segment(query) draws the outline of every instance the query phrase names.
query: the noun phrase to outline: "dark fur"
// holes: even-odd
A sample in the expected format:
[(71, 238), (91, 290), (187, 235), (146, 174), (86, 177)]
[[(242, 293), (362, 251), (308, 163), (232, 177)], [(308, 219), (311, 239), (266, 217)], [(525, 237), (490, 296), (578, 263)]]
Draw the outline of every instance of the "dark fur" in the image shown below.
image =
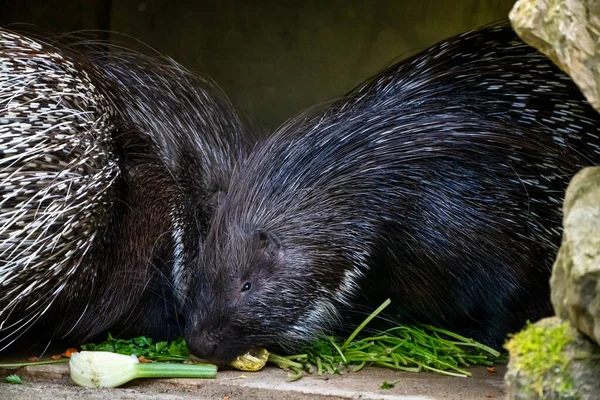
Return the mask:
[[(388, 320), (425, 323), (445, 327), (499, 349), (508, 333), (519, 330), (528, 319), (535, 320), (551, 313), (548, 278), (561, 236), (561, 201), (568, 181), (580, 168), (599, 162), (600, 119), (568, 77), (545, 57), (521, 42), (505, 22), (443, 41), (420, 54), (392, 66), (323, 111), (305, 114), (278, 130), (254, 150), (241, 170), (232, 177), (231, 186), (214, 218), (205, 245), (205, 261), (197, 266), (187, 311), (186, 339), (193, 354), (224, 364), (252, 346), (293, 348), (323, 332), (351, 328), (390, 296), (392, 304), (386, 311)], [(343, 281), (350, 290), (339, 291)]]
[[(43, 52), (58, 51), (89, 76), (99, 93), (108, 99), (114, 125), (112, 150), (119, 163), (119, 174), (107, 199), (109, 204), (94, 209), (94, 221), (90, 221), (98, 235), (73, 276), (60, 276), (55, 279), (67, 282), (60, 294), (40, 300), (42, 305), (28, 310), (24, 306), (39, 298), (31, 299), (4, 316), (5, 329), (0, 334), (0, 349), (26, 331), (25, 337), (33, 341), (66, 340), (71, 345), (93, 338), (108, 330), (117, 335), (147, 335), (157, 339), (181, 335), (181, 303), (184, 299), (188, 276), (183, 270), (174, 278), (174, 264), (188, 265), (199, 258), (199, 246), (220, 193), (226, 191), (230, 175), (244, 155), (250, 138), (247, 128), (224, 95), (213, 83), (194, 76), (170, 59), (151, 57), (88, 40), (76, 41), (77, 37), (71, 36), (50, 43), (49, 38), (43, 42)], [(27, 285), (45, 278), (36, 275), (28, 276), (23, 275), (15, 284)], [(177, 243), (172, 233), (177, 227), (181, 230), (181, 254), (177, 255)], [(33, 322), (25, 326), (19, 320), (34, 316)], [(51, 302), (51, 308), (44, 313), (38, 312)], [(179, 221), (180, 227), (174, 226), (174, 218)], [(39, 291), (31, 296), (41, 296)], [(106, 110), (90, 110), (99, 113)]]

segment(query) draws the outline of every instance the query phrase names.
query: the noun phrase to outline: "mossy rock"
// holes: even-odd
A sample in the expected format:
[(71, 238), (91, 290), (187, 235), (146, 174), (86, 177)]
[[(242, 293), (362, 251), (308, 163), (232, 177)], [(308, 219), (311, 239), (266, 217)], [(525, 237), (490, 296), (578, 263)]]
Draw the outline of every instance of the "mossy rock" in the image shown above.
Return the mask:
[(507, 400), (535, 400), (539, 399), (558, 400), (597, 400), (600, 395), (600, 347), (570, 326), (568, 322), (555, 317), (545, 319), (528, 326), (509, 341), (506, 346), (509, 351), (510, 359), (505, 379), (507, 390)]

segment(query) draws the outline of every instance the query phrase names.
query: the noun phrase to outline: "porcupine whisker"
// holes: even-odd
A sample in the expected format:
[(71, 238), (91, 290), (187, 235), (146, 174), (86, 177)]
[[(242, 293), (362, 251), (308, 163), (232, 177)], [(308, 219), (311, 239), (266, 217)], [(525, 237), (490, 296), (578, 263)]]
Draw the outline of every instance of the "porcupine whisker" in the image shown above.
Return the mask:
[(86, 314), (89, 306), (89, 301), (88, 301), (85, 306), (83, 310), (81, 312), (78, 319), (75, 321), (70, 329), (62, 335), (61, 339), (65, 339), (69, 338), (70, 334), (74, 331), (81, 322)]
[(12, 329), (9, 333), (2, 338), (0, 338), (0, 343), (5, 342), (13, 336), (16, 336), (3, 346), (0, 347), (0, 352), (6, 349), (14, 343), (40, 318), (48, 309), (52, 305), (52, 301), (42, 310), (37, 312), (30, 318), (26, 322), (18, 324), (16, 329)]
[(52, 340), (48, 340), (46, 345), (45, 345), (43, 349), (39, 354), (37, 358), (40, 359), (42, 359), (44, 355), (45, 355), (49, 348), (52, 343)]
[[(147, 263), (148, 267), (158, 273), (158, 277), (161, 278), (162, 282), (168, 286), (173, 291), (177, 289), (169, 278), (164, 273), (160, 267), (155, 264), (153, 260), (155, 256), (154, 250), (156, 249), (158, 241), (162, 238), (161, 237), (169, 234), (169, 232), (164, 232), (156, 238), (155, 242), (152, 248), (149, 252), (150, 256), (143, 256), (142, 253), (130, 251), (128, 254), (132, 254), (139, 258), (141, 258)], [(163, 260), (159, 258), (158, 260), (164, 264), (166, 264), (168, 260)], [(126, 275), (124, 276), (129, 276), (130, 272), (126, 270), (122, 272)], [(131, 242), (130, 241), (130, 245), (135, 243)]]
[[(161, 295), (163, 293), (153, 288), (156, 284), (151, 284), (152, 277), (144, 277), (146, 278), (138, 277), (139, 281), (136, 283), (135, 279), (132, 280), (132, 284), (143, 288), (141, 292), (148, 292), (152, 293), (156, 295), (162, 300), (167, 301), (167, 298)], [(155, 266), (151, 263), (148, 264), (158, 272), (158, 278), (161, 279), (161, 283), (166, 285), (168, 289), (174, 293), (176, 289), (170, 281), (159, 268)], [(170, 301), (168, 303), (175, 308), (179, 305)], [(123, 276), (125, 277), (130, 276), (127, 271), (123, 271)], [(136, 303), (142, 299), (138, 299)]]
[[(84, 34), (93, 34), (102, 33), (111, 35), (112, 41), (108, 42), (98, 39), (83, 39), (80, 41), (74, 41), (72, 44), (73, 47), (79, 47), (81, 46), (87, 48), (91, 46), (96, 46), (100, 45), (107, 46), (111, 49), (120, 50), (128, 54), (132, 54), (138, 56), (144, 56), (150, 58), (140, 51), (131, 48), (124, 45), (120, 45), (113, 42), (117, 39), (121, 37), (131, 41), (152, 52), (156, 58), (168, 58), (152, 46), (134, 37), (124, 33), (107, 30), (77, 30), (64, 36), (73, 35), (77, 40), (79, 35)], [(98, 55), (110, 57), (114, 53), (98, 52)], [(156, 67), (160, 68), (161, 64)]]

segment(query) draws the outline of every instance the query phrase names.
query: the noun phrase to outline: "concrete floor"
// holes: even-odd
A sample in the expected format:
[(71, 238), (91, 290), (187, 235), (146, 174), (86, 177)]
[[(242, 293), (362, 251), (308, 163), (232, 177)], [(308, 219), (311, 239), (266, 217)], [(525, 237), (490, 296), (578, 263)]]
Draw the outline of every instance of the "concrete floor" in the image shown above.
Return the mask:
[[(485, 367), (470, 368), (473, 376), (469, 378), (448, 377), (430, 373), (406, 373), (377, 368), (366, 368), (357, 373), (331, 376), (307, 376), (295, 382), (286, 382), (286, 373), (274, 366), (255, 373), (228, 371), (219, 372), (217, 379), (162, 379), (133, 381), (117, 389), (88, 389), (75, 386), (70, 380), (66, 363), (22, 368), (18, 373), (26, 383), (21, 385), (0, 383), (0, 400), (42, 400), (67, 399), (80, 400), (89, 399), (142, 400), (165, 399), (169, 400), (184, 399), (219, 399), (223, 400), (248, 399), (264, 400), (269, 399), (285, 400), (298, 399), (381, 399), (432, 400), (460, 400), (504, 398), (503, 385), (504, 366), (496, 366), (496, 373), (489, 373)], [(392, 381), (401, 379), (394, 388), (385, 390), (379, 389), (383, 381)], [(7, 375), (7, 371), (0, 369), (0, 377)]]

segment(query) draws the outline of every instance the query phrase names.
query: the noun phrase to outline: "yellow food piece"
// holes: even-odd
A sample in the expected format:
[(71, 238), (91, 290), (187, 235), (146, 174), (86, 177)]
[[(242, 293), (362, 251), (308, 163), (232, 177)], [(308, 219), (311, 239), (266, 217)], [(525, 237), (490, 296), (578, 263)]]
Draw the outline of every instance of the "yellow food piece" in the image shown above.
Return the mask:
[(267, 361), (269, 356), (269, 352), (263, 348), (253, 349), (246, 353), (237, 357), (231, 364), (232, 367), (239, 370), (252, 372), (261, 370), (265, 365)]

